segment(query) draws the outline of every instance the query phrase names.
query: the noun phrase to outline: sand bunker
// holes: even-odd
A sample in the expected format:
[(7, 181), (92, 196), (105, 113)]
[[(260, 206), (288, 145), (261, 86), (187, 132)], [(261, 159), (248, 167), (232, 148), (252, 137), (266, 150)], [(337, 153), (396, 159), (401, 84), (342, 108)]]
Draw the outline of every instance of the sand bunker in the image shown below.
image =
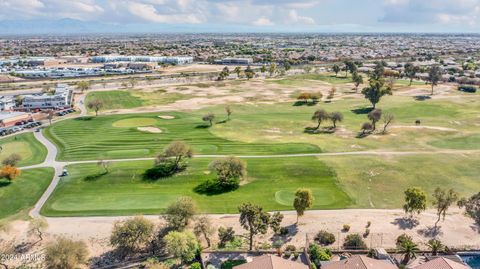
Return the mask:
[(162, 115), (158, 116), (159, 118), (164, 119), (172, 119), (176, 118), (173, 116), (165, 115)]
[(154, 127), (139, 127), (136, 129), (143, 132), (156, 133), (162, 133), (162, 130), (158, 128)]

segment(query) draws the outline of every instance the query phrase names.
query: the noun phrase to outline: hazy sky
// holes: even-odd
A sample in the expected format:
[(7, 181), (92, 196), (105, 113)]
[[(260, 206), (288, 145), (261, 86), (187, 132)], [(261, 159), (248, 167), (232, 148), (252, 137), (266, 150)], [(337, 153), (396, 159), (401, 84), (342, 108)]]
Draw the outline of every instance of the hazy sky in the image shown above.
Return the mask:
[(70, 19), (79, 20), (88, 24), (94, 24), (128, 28), (134, 25), (141, 31), (142, 27), (149, 31), (153, 30), (178, 29), (186, 31), (260, 31), (333, 32), (337, 31), (346, 32), (480, 32), (480, 0), (299, 0), (295, 1), (291, 0), (0, 0), (0, 22), (18, 23), (19, 27), (28, 27), (28, 21), (53, 21), (61, 19)]

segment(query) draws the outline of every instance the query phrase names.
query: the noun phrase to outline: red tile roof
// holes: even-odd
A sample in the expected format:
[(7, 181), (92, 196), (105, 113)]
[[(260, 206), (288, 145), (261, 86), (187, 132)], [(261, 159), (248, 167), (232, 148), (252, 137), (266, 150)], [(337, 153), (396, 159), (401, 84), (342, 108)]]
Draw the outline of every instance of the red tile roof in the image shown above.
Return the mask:
[(459, 263), (443, 257), (439, 257), (429, 261), (423, 264), (414, 267), (414, 269), (470, 269), (470, 267), (464, 265)]
[(232, 267), (234, 269), (308, 269), (307, 265), (297, 262), (287, 260), (279, 257), (275, 255), (263, 255), (256, 258), (252, 261), (248, 263)]
[(361, 255), (355, 255), (350, 258), (339, 261), (326, 264), (322, 265), (322, 269), (398, 269), (396, 266), (388, 262), (374, 259)]

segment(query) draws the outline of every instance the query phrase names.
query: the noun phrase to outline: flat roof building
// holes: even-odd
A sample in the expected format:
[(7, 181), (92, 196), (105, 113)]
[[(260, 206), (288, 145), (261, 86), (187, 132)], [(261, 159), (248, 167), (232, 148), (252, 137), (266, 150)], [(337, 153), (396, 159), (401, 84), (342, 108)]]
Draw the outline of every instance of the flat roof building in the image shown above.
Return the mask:
[(67, 84), (58, 84), (55, 89), (55, 92), (52, 94), (42, 93), (44, 94), (37, 94), (25, 95), (22, 102), (22, 107), (26, 109), (36, 109), (59, 108), (63, 108), (71, 106), (72, 101), (73, 97), (72, 91)]
[(122, 62), (155, 62), (159, 63), (178, 64), (178, 65), (185, 64), (193, 63), (193, 57), (189, 56), (125, 56), (120, 55), (116, 56), (95, 56), (90, 58), (93, 63), (99, 63)]

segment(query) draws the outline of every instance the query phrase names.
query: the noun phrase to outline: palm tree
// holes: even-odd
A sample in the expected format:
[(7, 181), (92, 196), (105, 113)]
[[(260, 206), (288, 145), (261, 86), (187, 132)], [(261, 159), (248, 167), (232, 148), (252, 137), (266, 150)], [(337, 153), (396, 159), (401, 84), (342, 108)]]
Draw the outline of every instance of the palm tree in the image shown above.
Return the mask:
[(444, 246), (440, 240), (436, 239), (430, 239), (427, 244), (427, 246), (431, 249), (432, 253), (433, 256), (437, 256), (438, 252), (439, 252), (443, 251), (444, 247)]
[(418, 245), (409, 240), (405, 240), (400, 246), (400, 252), (404, 253), (404, 257), (401, 263), (407, 265), (412, 258), (416, 258), (416, 254), (419, 250)]

